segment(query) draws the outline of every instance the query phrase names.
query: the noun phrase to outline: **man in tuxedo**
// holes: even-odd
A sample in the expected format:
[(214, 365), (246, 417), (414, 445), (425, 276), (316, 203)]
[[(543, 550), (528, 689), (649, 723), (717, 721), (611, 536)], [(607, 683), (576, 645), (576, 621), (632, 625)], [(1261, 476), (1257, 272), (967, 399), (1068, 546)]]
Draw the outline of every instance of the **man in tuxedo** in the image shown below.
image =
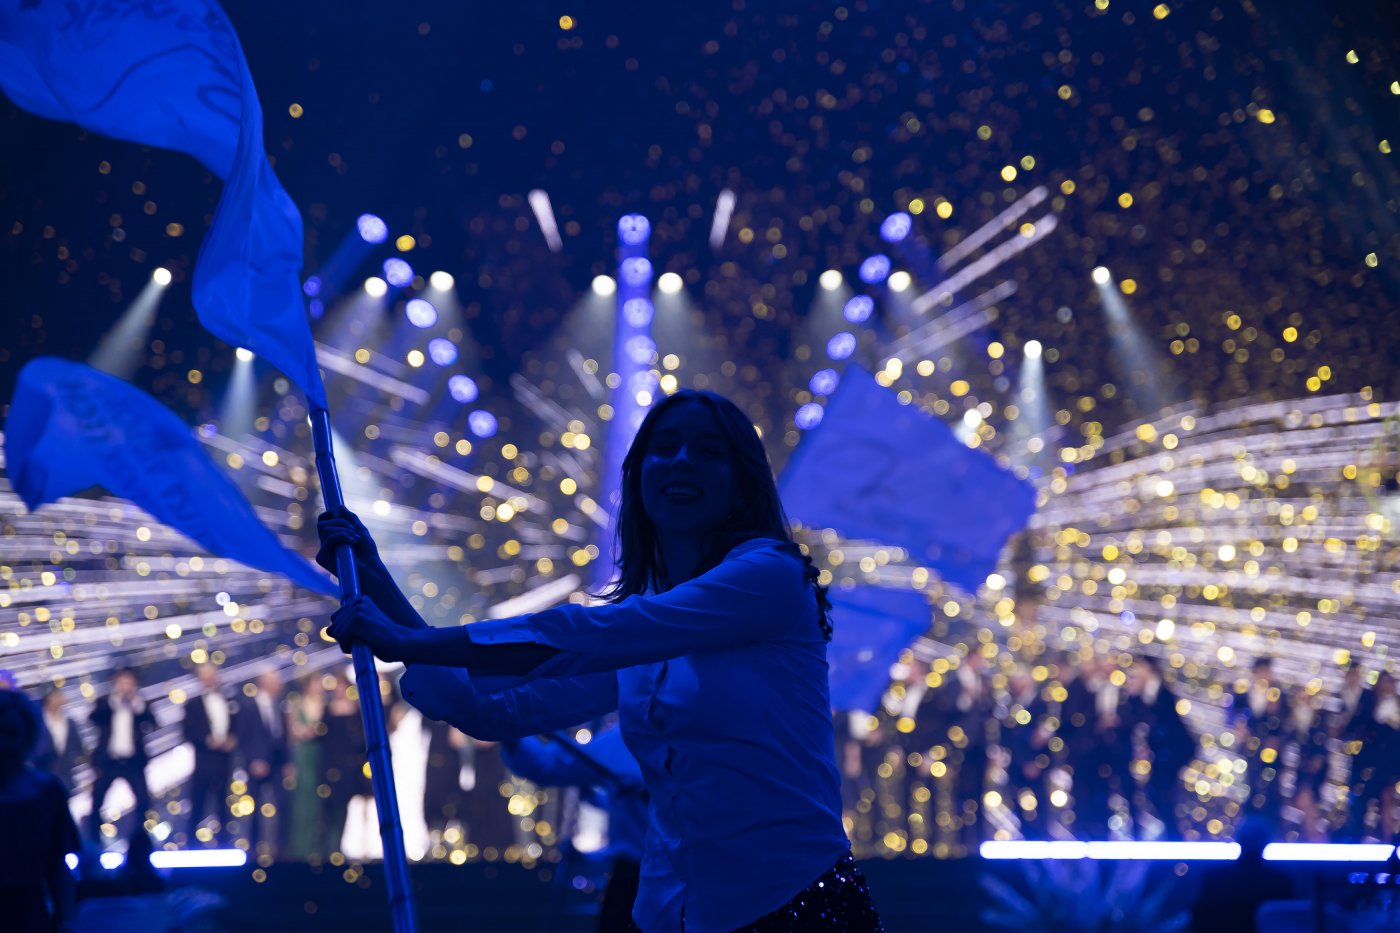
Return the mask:
[[(279, 818), (285, 806), (284, 780), (290, 776), (286, 715), (283, 706), (283, 683), (278, 671), (268, 670), (259, 675), (251, 691), (245, 687), (245, 694), (251, 698), (241, 704), (237, 734), (238, 742), (248, 775), (248, 793), (253, 800), (256, 808), (250, 816), (249, 838), (255, 849), (260, 845), (270, 850), (276, 847), (277, 827), (286, 825), (286, 820)], [(266, 832), (263, 826), (265, 820), (273, 820), (274, 831)]]
[(1067, 687), (1067, 697), (1062, 707), (1063, 722), (1060, 731), (1067, 745), (1067, 758), (1072, 774), (1072, 791), (1075, 803), (1073, 825), (1076, 838), (1088, 840), (1108, 840), (1114, 817), (1113, 797), (1117, 792), (1131, 792), (1131, 784), (1125, 788), (1124, 778), (1131, 778), (1131, 753), (1124, 724), (1127, 718), (1127, 697), (1122, 688), (1125, 678), (1114, 657), (1108, 656), (1081, 657), (1080, 674)]
[(1127, 786), (1122, 790), (1129, 803), (1137, 838), (1144, 838), (1144, 815), (1161, 823), (1160, 838), (1175, 839), (1180, 835), (1175, 810), (1181, 789), (1180, 770), (1191, 762), (1197, 743), (1177, 708), (1177, 700), (1165, 683), (1162, 668), (1155, 658), (1143, 655), (1134, 660), (1127, 683), (1130, 732), (1148, 767), (1147, 778), (1141, 787)]
[(35, 767), (52, 773), (59, 779), (70, 794), (73, 789), (73, 772), (86, 755), (76, 725), (63, 710), (63, 693), (57, 689), (51, 689), (42, 698), (42, 720), (44, 728), (31, 762)]
[(184, 739), (192, 745), (194, 752), (194, 768), (190, 783), (191, 807), (188, 826), (192, 840), (199, 825), (208, 816), (213, 816), (219, 825), (216, 831), (222, 837), (224, 810), (223, 802), (229, 790), (232, 768), (232, 756), (237, 743), (239, 705), (221, 690), (217, 670), (211, 663), (198, 665), (197, 674), (204, 693), (186, 703), (183, 724)]
[(1277, 781), (1282, 764), (1281, 755), (1286, 725), (1291, 715), (1287, 698), (1274, 676), (1271, 658), (1261, 657), (1255, 660), (1252, 667), (1252, 678), (1243, 694), (1237, 696), (1231, 714), (1240, 748), (1247, 762), (1246, 776), (1250, 787), (1249, 811), (1263, 813), (1275, 821), (1281, 806)]
[(135, 670), (124, 668), (114, 674), (111, 691), (106, 699), (98, 701), (91, 715), (91, 721), (98, 729), (98, 739), (91, 757), (96, 776), (92, 790), (92, 809), (88, 827), (91, 838), (101, 841), (101, 808), (108, 791), (116, 780), (121, 779), (129, 786), (135, 799), (135, 812), (138, 824), (144, 822), (146, 812), (150, 805), (150, 793), (144, 770), (148, 760), (144, 738), (156, 729), (156, 721), (139, 693), (139, 684)]

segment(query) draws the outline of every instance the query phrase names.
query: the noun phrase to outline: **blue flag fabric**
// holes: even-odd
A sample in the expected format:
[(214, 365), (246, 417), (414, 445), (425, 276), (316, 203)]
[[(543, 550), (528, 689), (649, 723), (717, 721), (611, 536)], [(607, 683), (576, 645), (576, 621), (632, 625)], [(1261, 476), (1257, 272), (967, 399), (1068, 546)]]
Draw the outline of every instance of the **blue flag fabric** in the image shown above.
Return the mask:
[(301, 586), (333, 597), (340, 593), (334, 582), (309, 562), (284, 546), (258, 519), (238, 488), (210, 459), (187, 425), (157, 400), (124, 381), (86, 365), (43, 356), (28, 363), (21, 372), (5, 428), (6, 468), (11, 484), (30, 510), (96, 484), (144, 509), (162, 523), (182, 532), (210, 553), (284, 576)]
[(204, 326), (226, 342), (253, 350), (302, 386), (312, 404), (325, 408), (325, 395), (299, 283), (304, 230), (297, 209), (278, 181), (264, 153), (261, 109), (237, 36), (222, 9), (213, 0), (0, 0), (0, 87), (18, 106), (44, 117), (74, 122), (89, 130), (137, 143), (179, 150), (192, 155), (227, 182), (210, 231), (203, 242), (194, 275), (194, 306)]
[(802, 441), (781, 478), (780, 489), (789, 516), (811, 527), (832, 528), (848, 538), (869, 539), (907, 549), (913, 559), (935, 569), (943, 579), (972, 593), (995, 568), (1001, 550), (1011, 536), (1025, 527), (1035, 508), (1035, 487), (959, 441), (948, 426), (913, 406), (900, 404), (893, 392), (881, 386), (865, 370), (850, 365), (827, 406), (822, 420)]
[(837, 710), (874, 710), (890, 681), (890, 668), (898, 659), (899, 653), (928, 629), (931, 621), (931, 609), (923, 594), (912, 590), (889, 589), (873, 586), (858, 586), (850, 591), (831, 588), (833, 636), (828, 648), (829, 679), (832, 707)]

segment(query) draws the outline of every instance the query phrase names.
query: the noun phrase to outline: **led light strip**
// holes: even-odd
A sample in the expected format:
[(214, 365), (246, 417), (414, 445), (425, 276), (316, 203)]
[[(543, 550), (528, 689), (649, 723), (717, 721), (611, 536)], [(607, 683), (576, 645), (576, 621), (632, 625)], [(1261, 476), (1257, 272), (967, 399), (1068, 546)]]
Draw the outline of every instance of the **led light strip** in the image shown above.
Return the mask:
[[(243, 849), (232, 848), (228, 849), (199, 849), (178, 851), (162, 850), (151, 853), (150, 860), (153, 867), (163, 869), (241, 867), (247, 863), (247, 854)], [(105, 852), (98, 858), (102, 867), (108, 870), (115, 870), (124, 864), (125, 856), (118, 852)], [(64, 858), (69, 869), (76, 869), (79, 865), (77, 854), (70, 853)]]
[[(978, 850), (982, 858), (992, 860), (1042, 859), (1153, 860), (1179, 861), (1186, 860), (1236, 860), (1240, 854), (1240, 845), (1232, 842), (1117, 841), (1031, 840), (984, 841)], [(1328, 862), (1385, 862), (1395, 851), (1395, 845), (1382, 844), (1271, 843), (1264, 849), (1264, 859), (1272, 861)]]

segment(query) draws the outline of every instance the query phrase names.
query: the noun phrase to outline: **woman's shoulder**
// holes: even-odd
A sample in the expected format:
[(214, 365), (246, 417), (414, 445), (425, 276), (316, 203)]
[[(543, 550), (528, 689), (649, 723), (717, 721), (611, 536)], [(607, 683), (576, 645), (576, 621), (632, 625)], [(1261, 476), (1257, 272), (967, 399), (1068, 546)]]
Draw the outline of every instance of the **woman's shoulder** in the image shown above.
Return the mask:
[(765, 560), (801, 562), (797, 545), (771, 537), (753, 537), (740, 542), (731, 547), (726, 554), (723, 561), (745, 558), (752, 560)]

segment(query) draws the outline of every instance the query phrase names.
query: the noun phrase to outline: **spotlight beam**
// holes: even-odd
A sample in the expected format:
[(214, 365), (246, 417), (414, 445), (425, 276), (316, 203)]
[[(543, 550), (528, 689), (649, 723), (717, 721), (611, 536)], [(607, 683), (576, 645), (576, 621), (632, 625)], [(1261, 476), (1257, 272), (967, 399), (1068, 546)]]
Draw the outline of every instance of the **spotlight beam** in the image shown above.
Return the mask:
[(980, 258), (944, 280), (913, 300), (910, 308), (916, 313), (925, 313), (944, 300), (950, 297), (1051, 233), (1058, 226), (1058, 220), (1054, 214), (1047, 214), (1034, 222), (1032, 232), (1028, 235), (1020, 235), (999, 245)]
[[(575, 415), (550, 398), (535, 385), (519, 373), (510, 376), (510, 383), (517, 399), (553, 430), (560, 432), (566, 429), (568, 422), (575, 419)], [(589, 424), (590, 432), (596, 432), (596, 424)]]
[(723, 245), (736, 203), (735, 193), (729, 189), (723, 189), (718, 196), (710, 236), (710, 244), (713, 249), (718, 249)]
[(923, 325), (889, 345), (886, 355), (898, 357), (906, 362), (917, 354), (926, 353), (944, 346), (989, 323), (994, 318), (990, 307), (1016, 293), (1019, 288), (1014, 280), (1008, 279)]
[(1017, 221), (1031, 209), (1044, 201), (1049, 196), (1046, 187), (1039, 186), (1015, 202), (990, 221), (977, 229), (938, 258), (937, 262), (939, 269), (945, 271), (955, 266), (977, 249)]
[(419, 404), (427, 404), (430, 400), (430, 394), (421, 388), (383, 374), (357, 363), (351, 356), (317, 341), (317, 360), (321, 366), (339, 374), (379, 389), (390, 395)]
[(578, 589), (582, 580), (577, 574), (569, 574), (563, 577), (550, 581), (521, 595), (495, 604), (488, 609), (487, 618), (498, 619), (527, 614), (546, 609), (562, 601)]
[(527, 194), (528, 202), (533, 212), (548, 246), (551, 251), (557, 253), (562, 251), (563, 243), (548, 194), (542, 189), (534, 189)]
[(146, 284), (111, 329), (101, 339), (97, 347), (87, 359), (90, 366), (129, 381), (144, 360), (147, 348), (146, 341), (166, 289), (153, 279)]
[(586, 390), (593, 399), (600, 400), (604, 398), (607, 391), (602, 381), (597, 377), (596, 372), (588, 372), (584, 365), (585, 360), (583, 354), (576, 349), (570, 348), (566, 355), (567, 361)]
[[(548, 509), (548, 505), (533, 494), (517, 489), (497, 480), (492, 480), (443, 463), (425, 452), (396, 445), (391, 451), (389, 459), (395, 464), (421, 476), (446, 483), (462, 491), (483, 495), (489, 494), (495, 497), (520, 497), (526, 501), (528, 510), (542, 512)], [(484, 492), (481, 487), (483, 478), (490, 482)]]

